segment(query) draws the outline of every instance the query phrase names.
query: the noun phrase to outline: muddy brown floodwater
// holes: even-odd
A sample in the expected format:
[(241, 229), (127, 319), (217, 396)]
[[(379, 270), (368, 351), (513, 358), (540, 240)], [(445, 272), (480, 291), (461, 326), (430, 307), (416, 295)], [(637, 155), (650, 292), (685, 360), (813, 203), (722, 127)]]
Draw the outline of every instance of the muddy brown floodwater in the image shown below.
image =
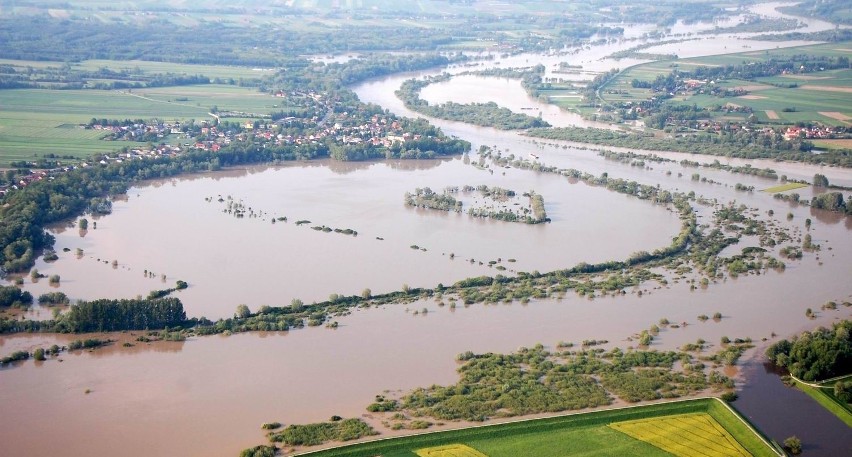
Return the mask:
[[(668, 245), (681, 226), (676, 214), (667, 208), (583, 184), (574, 184), (554, 175), (535, 175), (515, 168), (491, 174), (456, 159), (430, 163), (431, 169), (395, 169), (387, 163), (364, 163), (333, 170), (319, 163), (247, 170), (243, 176), (211, 175), (163, 181), (129, 189), (129, 200), (113, 204), (113, 214), (98, 219), (98, 229), (89, 229), (83, 238), (75, 227), (55, 233), (59, 261), (35, 265), (42, 274), (61, 274), (63, 291), (74, 299), (145, 296), (149, 291), (173, 286), (177, 279), (189, 282), (190, 288), (178, 294), (191, 316), (230, 317), (241, 302), (255, 309), (262, 305), (287, 305), (293, 297), (308, 302), (326, 300), (331, 293), (351, 295), (370, 287), (374, 294), (397, 290), (403, 285), (432, 287), (439, 283), (450, 284), (467, 277), (499, 273), (487, 263), (499, 260), (506, 269), (548, 271), (585, 261), (592, 263), (627, 256), (641, 249)], [(469, 184), (505, 187), (520, 194), (532, 190), (544, 196), (551, 223), (535, 225), (476, 219), (464, 214), (408, 208), (403, 203), (405, 193), (425, 186), (436, 190)], [(218, 197), (242, 202), (261, 216), (238, 218), (223, 212), (227, 202), (218, 203)], [(26, 289), (37, 295), (53, 289), (44, 279), (32, 285), (27, 277)], [(358, 231), (358, 237), (310, 229), (320, 225)], [(594, 241), (604, 233), (612, 236), (604, 247)], [(286, 216), (289, 222), (272, 223), (271, 219)], [(635, 230), (623, 234), (622, 228), (631, 224)], [(76, 248), (85, 250), (82, 259), (75, 256)], [(153, 271), (155, 278), (145, 277), (144, 270)], [(300, 219), (312, 223), (295, 226)], [(411, 249), (414, 244), (427, 250)]]
[(790, 436), (798, 436), (802, 442), (803, 456), (830, 457), (849, 455), (852, 451), (852, 433), (847, 425), (800, 390), (785, 386), (781, 379), (782, 373), (759, 357), (745, 363), (743, 369), (746, 382), (735, 405), (738, 410), (751, 421), (759, 423), (762, 431), (774, 441), (781, 443)]
[[(376, 394), (456, 381), (454, 355), (467, 350), (506, 352), (540, 343), (553, 348), (558, 341), (609, 340), (608, 347), (630, 347), (627, 338), (664, 318), (689, 326), (663, 329), (651, 348), (673, 349), (702, 337), (716, 347), (721, 336), (772, 340), (772, 332), (782, 336), (849, 317), (852, 310), (818, 311), (816, 320), (805, 319), (804, 309), (852, 298), (852, 218), (782, 202), (765, 193), (734, 191), (737, 183), (761, 189), (777, 184), (774, 180), (664, 162), (638, 167), (606, 160), (584, 146), (537, 141), (510, 132), (434, 120), (447, 133), (523, 158), (534, 152), (545, 164), (622, 178), (756, 208), (763, 218), (772, 209), (777, 223), (801, 237), (806, 217), (814, 221), (809, 233), (823, 249), (787, 263), (787, 270), (724, 280), (692, 292), (685, 281), (642, 285), (643, 294), (587, 299), (569, 293), (565, 298), (506, 304), (441, 307), (433, 301), (361, 310), (337, 319), (340, 327), (194, 338), (182, 343), (114, 345), (88, 352), (64, 353), (45, 362), (28, 361), (0, 370), (0, 438), (3, 455), (50, 456), (121, 455), (235, 456), (243, 448), (265, 442), (260, 426), (264, 422), (302, 423), (325, 420), (331, 416), (360, 417)], [(142, 183), (85, 233), (68, 226), (54, 227), (60, 260), (35, 266), (44, 274), (61, 274), (60, 290), (75, 299), (137, 296), (186, 280), (191, 286), (178, 294), (190, 316), (228, 317), (241, 302), (252, 307), (326, 299), (331, 293), (356, 294), (369, 287), (375, 293), (397, 290), (404, 285), (434, 287), (468, 277), (499, 273), (486, 265), (499, 259), (508, 270), (543, 271), (612, 259), (668, 245), (681, 223), (670, 209), (549, 174), (515, 169), (482, 170), (456, 158), (432, 161), (347, 164), (326, 161), (241, 169)], [(403, 204), (403, 193), (427, 186), (435, 190), (468, 184), (494, 186), (542, 194), (551, 223), (531, 226), (407, 208)], [(613, 42), (563, 55), (526, 55), (503, 59), (501, 66), (553, 64), (575, 58), (590, 71), (611, 68), (604, 56), (637, 43)], [(392, 94), (410, 74), (364, 83), (354, 88), (363, 101), (375, 102), (399, 114), (411, 115)], [(19, 335), (0, 338), (0, 355), (68, 342), (80, 336)], [(768, 164), (782, 174), (808, 180), (819, 171), (837, 183), (852, 183), (852, 171), (804, 165)], [(696, 54), (719, 51), (720, 41), (743, 45), (736, 36), (719, 40), (703, 37), (688, 46)], [(224, 212), (229, 196), (259, 216), (239, 218)], [(358, 230), (358, 237), (312, 230), (313, 225)], [(36, 295), (53, 289), (44, 280), (34, 284), (27, 278), (24, 288)], [(698, 314), (723, 314), (721, 321), (698, 322)], [(687, 154), (668, 154), (673, 159), (716, 160)], [(35, 307), (30, 316), (49, 317), (49, 309)], [(699, 222), (710, 222), (710, 210), (699, 208)], [(720, 157), (722, 163), (768, 165), (760, 161), (730, 161)], [(690, 180), (695, 171), (715, 183)], [(753, 241), (745, 240), (725, 253), (732, 254)], [(496, 96), (486, 92), (473, 95), (481, 102)], [(108, 335), (134, 343), (133, 334)], [(812, 189), (801, 189), (802, 198), (813, 196)], [(287, 216), (288, 222), (271, 223), (272, 218)]]

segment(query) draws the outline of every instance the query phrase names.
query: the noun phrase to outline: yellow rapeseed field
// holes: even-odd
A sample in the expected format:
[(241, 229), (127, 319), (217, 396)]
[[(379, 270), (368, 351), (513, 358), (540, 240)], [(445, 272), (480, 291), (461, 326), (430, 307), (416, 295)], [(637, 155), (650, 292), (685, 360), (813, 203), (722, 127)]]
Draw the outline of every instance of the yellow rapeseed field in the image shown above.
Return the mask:
[(419, 457), (488, 457), (488, 456), (468, 446), (461, 444), (450, 444), (452, 445), (447, 445), (425, 448), (414, 451)]
[(615, 423), (608, 425), (614, 429), (680, 457), (723, 457), (736, 456), (751, 457), (750, 453), (743, 448), (719, 423), (708, 414), (697, 413), (675, 416), (636, 420)]

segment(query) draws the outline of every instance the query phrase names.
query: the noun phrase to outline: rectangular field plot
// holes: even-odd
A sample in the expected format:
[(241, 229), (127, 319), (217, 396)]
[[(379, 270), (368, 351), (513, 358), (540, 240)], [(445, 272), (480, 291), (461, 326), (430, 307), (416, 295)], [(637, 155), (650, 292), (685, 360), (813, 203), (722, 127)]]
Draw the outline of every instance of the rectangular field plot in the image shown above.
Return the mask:
[(768, 193), (775, 193), (784, 192), (809, 186), (807, 184), (797, 183), (787, 183), (780, 185), (764, 189), (761, 191)]
[(416, 450), (415, 453), (420, 457), (488, 457), (488, 456), (468, 446), (461, 444), (453, 444), (449, 445), (445, 445)]
[[(636, 456), (649, 457), (696, 456), (712, 457), (731, 456), (780, 457), (779, 453), (758, 435), (732, 410), (716, 399), (700, 399), (574, 414), (549, 418), (528, 420), (385, 439), (313, 452), (312, 457), (514, 457), (520, 456), (553, 457), (577, 456), (588, 457)], [(655, 442), (625, 432), (612, 425), (640, 424), (656, 432), (643, 431), (648, 437), (659, 436), (682, 446), (678, 449), (663, 448)], [(692, 448), (702, 452), (689, 452)]]
[(701, 413), (670, 417), (654, 418), (614, 423), (609, 426), (638, 440), (647, 442), (663, 450), (680, 457), (751, 456), (749, 452), (715, 420), (708, 414)]

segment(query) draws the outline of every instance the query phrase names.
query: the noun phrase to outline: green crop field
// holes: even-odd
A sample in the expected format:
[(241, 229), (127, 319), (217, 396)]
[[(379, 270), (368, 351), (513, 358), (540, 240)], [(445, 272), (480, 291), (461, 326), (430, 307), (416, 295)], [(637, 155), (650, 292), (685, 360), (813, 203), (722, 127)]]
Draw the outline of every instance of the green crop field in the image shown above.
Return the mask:
[(505, 457), (523, 455), (550, 457), (570, 455), (597, 456), (622, 456), (626, 455), (667, 456), (671, 454), (655, 446), (614, 429), (609, 425), (629, 421), (661, 418), (690, 420), (697, 415), (712, 419), (717, 435), (723, 432), (748, 455), (761, 456), (775, 456), (779, 454), (771, 448), (736, 415), (716, 399), (699, 399), (620, 409), (570, 415), (553, 418), (532, 420), (380, 440), (309, 453), (313, 457), (364, 457), (380, 455), (385, 457), (452, 456), (466, 457), (471, 456)]
[(266, 114), (280, 109), (281, 100), (253, 89), (227, 85), (198, 85), (143, 89), (129, 91), (16, 89), (0, 91), (0, 166), (19, 160), (35, 160), (46, 154), (67, 155), (83, 158), (99, 152), (109, 152), (134, 143), (101, 141), (102, 132), (82, 129), (76, 125), (87, 123), (92, 119), (151, 119), (170, 120), (210, 119), (208, 112), (213, 105), (221, 111), (235, 111), (253, 114)]
[(487, 457), (486, 455), (467, 446), (459, 444), (454, 444), (452, 445), (448, 445), (419, 449), (415, 451), (416, 455), (420, 457)]
[(737, 456), (746, 457), (751, 455), (725, 429), (708, 414), (686, 414), (684, 415), (628, 421), (611, 424), (610, 427), (634, 438), (648, 443), (679, 457), (732, 457)]
[[(758, 122), (784, 125), (815, 121), (832, 126), (852, 126), (852, 69), (838, 69), (807, 74), (785, 75), (761, 78), (752, 81), (738, 80), (719, 81), (719, 85), (730, 89), (742, 88), (750, 92), (745, 96), (723, 98), (707, 95), (675, 96), (668, 103), (707, 107), (726, 104), (752, 108)], [(634, 89), (631, 84), (632, 80), (651, 81), (659, 75), (666, 75), (675, 69), (689, 71), (698, 66), (710, 66), (737, 65), (749, 62), (763, 62), (772, 59), (781, 59), (798, 54), (831, 57), (848, 56), (852, 43), (830, 43), (826, 44), (789, 48), (654, 62), (638, 65), (627, 69), (607, 85), (602, 97), (609, 103), (636, 102), (649, 99), (653, 94), (650, 90)], [(731, 119), (744, 120), (745, 114), (726, 113)]]
[(164, 62), (156, 62), (136, 60), (123, 61), (109, 60), (86, 60), (72, 65), (72, 70), (76, 69), (92, 71), (105, 68), (115, 71), (127, 70), (131, 72), (138, 70), (147, 73), (169, 73), (206, 76), (210, 78), (232, 78), (237, 79), (241, 78), (252, 79), (268, 75), (274, 72), (273, 70), (235, 66), (187, 64)]
[(836, 139), (832, 140), (813, 140), (814, 145), (820, 148), (829, 149), (852, 149), (852, 139)]

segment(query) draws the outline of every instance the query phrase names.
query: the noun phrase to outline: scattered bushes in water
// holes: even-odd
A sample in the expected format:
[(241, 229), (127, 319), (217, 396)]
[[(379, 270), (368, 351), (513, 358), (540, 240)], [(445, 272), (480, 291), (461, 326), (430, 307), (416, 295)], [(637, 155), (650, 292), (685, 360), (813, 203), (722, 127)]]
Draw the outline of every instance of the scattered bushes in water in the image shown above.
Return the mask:
[(70, 303), (69, 298), (64, 293), (60, 292), (50, 292), (40, 295), (38, 299), (39, 304), (46, 305), (66, 305)]
[(399, 401), (399, 409), (415, 417), (431, 417), (443, 420), (459, 420), (482, 421), (492, 418), (547, 412), (554, 412), (606, 405), (612, 402), (611, 392), (628, 401), (678, 397), (703, 390), (715, 382), (722, 383), (728, 380), (719, 374), (711, 380), (701, 371), (677, 371), (672, 368), (676, 361), (693, 359), (689, 354), (672, 352), (642, 351), (625, 352), (619, 349), (605, 352), (601, 349), (572, 352), (550, 353), (539, 344), (533, 348), (523, 348), (512, 354), (481, 354), (465, 353), (456, 358), (464, 363), (458, 370), (461, 379), (454, 385), (414, 389)]
[(381, 396), (377, 396), (376, 401), (368, 406), (367, 409), (370, 412), (381, 412), (396, 411), (398, 408), (398, 402), (395, 400), (388, 400)]
[(780, 255), (789, 259), (802, 259), (802, 252), (800, 248), (795, 246), (786, 246), (780, 250)]
[(0, 359), (0, 364), (8, 364), (17, 361), (27, 360), (30, 356), (29, 352), (25, 351), (16, 351), (9, 355)]
[(722, 394), (720, 398), (724, 401), (729, 402), (729, 403), (737, 400), (738, 399), (738, 395), (734, 392), (727, 392), (723, 394)]
[(188, 288), (188, 283), (179, 279), (176, 283), (175, 287), (166, 289), (159, 290), (155, 290), (151, 291), (147, 297), (148, 300), (152, 300), (162, 298), (167, 296), (173, 292), (184, 289)]
[(406, 205), (414, 207), (440, 210), (447, 211), (462, 212), (462, 202), (456, 199), (448, 192), (440, 194), (434, 192), (428, 187), (415, 189), (415, 194), (406, 192), (404, 199)]
[(796, 455), (800, 454), (802, 451), (802, 444), (800, 439), (796, 436), (792, 436), (785, 439), (783, 443), (785, 449), (789, 451), (791, 454)]
[(76, 340), (69, 343), (68, 348), (70, 350), (86, 349), (90, 349), (100, 347), (108, 344), (112, 342), (112, 340), (106, 339), (107, 340), (95, 339), (87, 339), (83, 340)]
[(304, 425), (290, 425), (278, 432), (269, 433), (269, 439), (273, 442), (280, 442), (290, 445), (312, 446), (321, 444), (331, 441), (347, 441), (379, 434), (361, 419), (351, 418), (332, 422), (317, 423)]
[(240, 453), (240, 457), (275, 457), (276, 452), (276, 448), (273, 446), (264, 445), (260, 445), (252, 448), (246, 449)]
[(33, 296), (28, 292), (22, 290), (15, 286), (0, 286), (0, 307), (26, 307), (33, 303)]

